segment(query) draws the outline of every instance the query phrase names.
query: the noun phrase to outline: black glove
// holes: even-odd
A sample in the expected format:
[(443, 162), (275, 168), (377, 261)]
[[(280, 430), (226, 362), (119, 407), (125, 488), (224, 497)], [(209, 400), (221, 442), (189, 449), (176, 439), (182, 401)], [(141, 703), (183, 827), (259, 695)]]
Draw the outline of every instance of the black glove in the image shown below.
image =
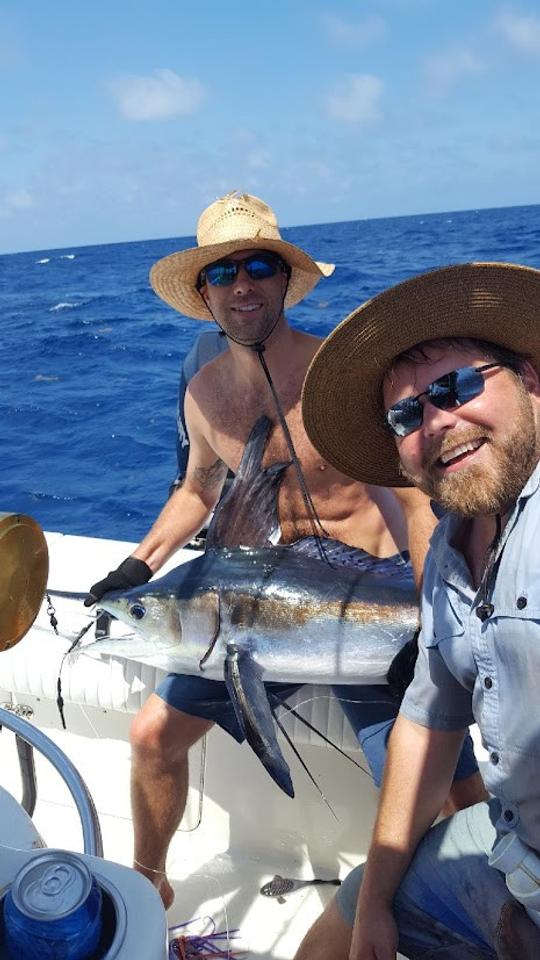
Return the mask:
[(106, 592), (119, 589), (127, 589), (147, 583), (154, 573), (145, 562), (129, 555), (119, 566), (116, 570), (109, 572), (105, 578), (92, 585), (89, 593), (84, 602), (84, 606), (90, 606), (99, 601)]

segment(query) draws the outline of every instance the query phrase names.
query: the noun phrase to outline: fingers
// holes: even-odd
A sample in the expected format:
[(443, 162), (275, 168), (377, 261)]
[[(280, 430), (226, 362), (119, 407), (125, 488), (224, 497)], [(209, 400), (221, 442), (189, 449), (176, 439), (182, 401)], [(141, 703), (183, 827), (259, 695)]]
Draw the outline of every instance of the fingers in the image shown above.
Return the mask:
[(126, 590), (147, 583), (153, 572), (149, 566), (143, 561), (130, 556), (123, 561), (116, 570), (110, 571), (106, 577), (92, 585), (88, 594), (84, 601), (84, 605), (88, 607), (96, 603), (108, 592), (114, 590)]

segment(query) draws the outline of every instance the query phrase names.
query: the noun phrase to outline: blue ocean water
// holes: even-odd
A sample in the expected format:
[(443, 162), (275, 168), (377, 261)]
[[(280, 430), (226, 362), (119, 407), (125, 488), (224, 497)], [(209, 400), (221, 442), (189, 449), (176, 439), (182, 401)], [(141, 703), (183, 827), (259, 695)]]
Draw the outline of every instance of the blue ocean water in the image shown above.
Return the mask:
[[(193, 237), (16, 254), (0, 257), (0, 304), (2, 337), (0, 341), (2, 469), (0, 479), (0, 510), (32, 514), (46, 530), (139, 541), (166, 500), (169, 484), (175, 475), (175, 409), (179, 366), (203, 324), (175, 313), (154, 295), (148, 283), (149, 268), (159, 257), (195, 244)], [(540, 267), (540, 206), (508, 208), (315, 225), (284, 230), (285, 238), (301, 246), (318, 259), (336, 263), (336, 271), (288, 314), (292, 324), (323, 336), (360, 303), (394, 283), (425, 270), (449, 263), (473, 260), (509, 261)]]

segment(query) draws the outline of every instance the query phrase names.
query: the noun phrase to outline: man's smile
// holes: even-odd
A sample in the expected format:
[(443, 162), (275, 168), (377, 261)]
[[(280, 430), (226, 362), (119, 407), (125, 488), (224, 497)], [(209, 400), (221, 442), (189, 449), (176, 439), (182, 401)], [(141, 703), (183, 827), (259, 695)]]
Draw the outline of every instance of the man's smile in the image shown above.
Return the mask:
[(453, 439), (446, 437), (444, 442), (433, 444), (424, 457), (424, 469), (428, 472), (436, 472), (443, 475), (455, 472), (475, 462), (478, 457), (478, 451), (486, 444), (490, 442), (489, 437), (486, 432), (474, 431), (467, 431), (468, 436)]
[(231, 306), (231, 310), (236, 312), (245, 313), (254, 312), (262, 307), (261, 303), (258, 302), (256, 303), (240, 304)]
[(486, 440), (483, 436), (473, 440), (467, 441), (451, 447), (440, 454), (436, 464), (443, 468), (450, 468), (472, 461), (477, 450), (485, 444)]

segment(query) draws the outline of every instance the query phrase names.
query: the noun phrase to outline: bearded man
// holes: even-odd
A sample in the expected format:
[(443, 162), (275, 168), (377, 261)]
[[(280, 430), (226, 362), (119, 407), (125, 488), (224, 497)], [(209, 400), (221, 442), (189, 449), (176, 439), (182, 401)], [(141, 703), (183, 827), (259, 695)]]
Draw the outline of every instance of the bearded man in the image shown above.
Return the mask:
[[(525, 267), (481, 263), (447, 267), (402, 283), (359, 308), (336, 329), (316, 355), (306, 378), (303, 395), (304, 424), (314, 445), (333, 466), (366, 483), (414, 485), (439, 502), (446, 514), (433, 534), (425, 568), (420, 647), (414, 678), (405, 695), (391, 737), (378, 815), (367, 864), (354, 870), (301, 946), (296, 960), (395, 960), (397, 949), (408, 958), (536, 960), (540, 957), (540, 582), (537, 569), (540, 532), (540, 271)], [(492, 797), (432, 826), (454, 770), (465, 730), (476, 719), (489, 757), (484, 781)], [(332, 401), (333, 384), (340, 382), (340, 404)], [(533, 909), (529, 918), (521, 903)]]

